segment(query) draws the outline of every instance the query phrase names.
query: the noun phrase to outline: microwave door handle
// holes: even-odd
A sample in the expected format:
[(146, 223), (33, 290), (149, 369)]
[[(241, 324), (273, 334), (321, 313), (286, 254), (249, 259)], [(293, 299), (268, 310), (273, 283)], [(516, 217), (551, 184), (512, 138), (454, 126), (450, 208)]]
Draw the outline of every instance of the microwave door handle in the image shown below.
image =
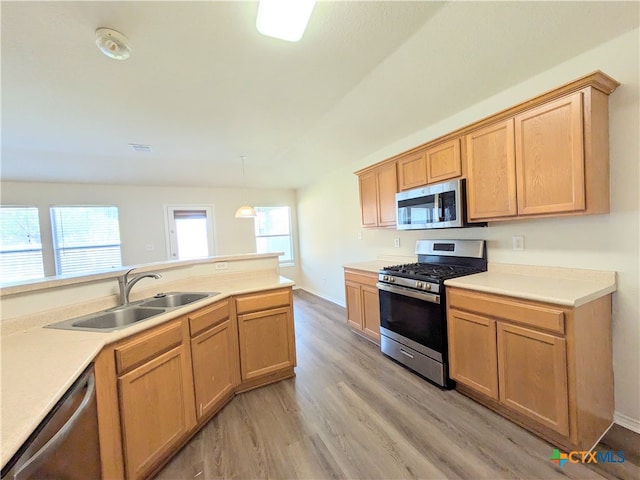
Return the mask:
[(440, 222), (442, 218), (441, 209), (440, 198), (440, 194), (435, 192), (434, 197), (434, 218), (433, 222), (436, 223)]

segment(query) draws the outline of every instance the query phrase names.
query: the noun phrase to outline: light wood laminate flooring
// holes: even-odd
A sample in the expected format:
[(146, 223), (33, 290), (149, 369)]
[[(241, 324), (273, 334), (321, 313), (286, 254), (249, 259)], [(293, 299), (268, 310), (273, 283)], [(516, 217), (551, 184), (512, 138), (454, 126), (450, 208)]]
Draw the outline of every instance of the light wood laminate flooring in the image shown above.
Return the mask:
[[(549, 460), (553, 447), (530, 433), (457, 392), (440, 390), (382, 355), (378, 347), (348, 330), (343, 308), (298, 289), (294, 300), (298, 366), (295, 378), (238, 395), (191, 440), (157, 476), (157, 480), (200, 479), (327, 479), (331, 478), (376, 479), (442, 478), (461, 479), (569, 478), (573, 479), (640, 478), (637, 453), (627, 452), (625, 463), (594, 467), (581, 464), (567, 464), (561, 469)], [(633, 433), (630, 442), (637, 442), (638, 436)]]

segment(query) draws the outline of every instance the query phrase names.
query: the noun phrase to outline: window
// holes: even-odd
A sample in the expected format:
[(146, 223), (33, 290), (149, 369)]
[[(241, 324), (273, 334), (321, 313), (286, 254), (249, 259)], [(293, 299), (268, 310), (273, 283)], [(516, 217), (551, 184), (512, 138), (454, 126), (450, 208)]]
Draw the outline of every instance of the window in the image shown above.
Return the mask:
[(56, 269), (58, 275), (89, 273), (106, 270), (122, 266), (118, 211), (116, 206), (59, 206), (51, 208), (51, 214), (53, 241)]
[(10, 282), (44, 277), (42, 250), (40, 234), (38, 208), (23, 206), (7, 207), (3, 206), (0, 210), (0, 282)]
[(166, 215), (169, 243), (169, 258), (179, 260), (207, 257), (215, 254), (213, 238), (213, 206), (166, 206)]
[(257, 253), (285, 252), (280, 258), (280, 265), (285, 266), (289, 266), (293, 265), (293, 256), (292, 239), (290, 223), (290, 208), (286, 207), (255, 207), (257, 215), (255, 222), (255, 229)]

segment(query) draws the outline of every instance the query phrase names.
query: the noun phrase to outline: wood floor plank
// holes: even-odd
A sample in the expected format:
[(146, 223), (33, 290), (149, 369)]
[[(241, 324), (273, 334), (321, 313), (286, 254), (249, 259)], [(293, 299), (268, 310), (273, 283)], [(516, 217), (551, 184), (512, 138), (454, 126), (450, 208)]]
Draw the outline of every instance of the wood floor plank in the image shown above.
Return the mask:
[(606, 469), (580, 464), (568, 464), (560, 468), (549, 460), (553, 447), (532, 434), (457, 392), (441, 390), (381, 354), (378, 346), (350, 332), (347, 327), (343, 308), (303, 291), (296, 291), (294, 304), (298, 364), (294, 378), (238, 395), (192, 439), (157, 476), (157, 480), (208, 479), (362, 479), (516, 479), (565, 479), (640, 478), (638, 463), (608, 464)]

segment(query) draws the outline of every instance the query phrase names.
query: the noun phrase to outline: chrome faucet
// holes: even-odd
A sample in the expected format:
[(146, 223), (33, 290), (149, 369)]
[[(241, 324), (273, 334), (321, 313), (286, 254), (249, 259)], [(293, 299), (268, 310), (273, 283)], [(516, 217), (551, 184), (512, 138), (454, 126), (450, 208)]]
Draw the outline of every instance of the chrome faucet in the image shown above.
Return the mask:
[(129, 304), (129, 295), (132, 288), (136, 283), (142, 279), (147, 277), (157, 279), (163, 278), (160, 274), (156, 273), (151, 273), (141, 274), (137, 275), (130, 279), (128, 277), (133, 270), (132, 268), (122, 276), (118, 278), (119, 289), (120, 297), (120, 301), (121, 305), (125, 305)]

